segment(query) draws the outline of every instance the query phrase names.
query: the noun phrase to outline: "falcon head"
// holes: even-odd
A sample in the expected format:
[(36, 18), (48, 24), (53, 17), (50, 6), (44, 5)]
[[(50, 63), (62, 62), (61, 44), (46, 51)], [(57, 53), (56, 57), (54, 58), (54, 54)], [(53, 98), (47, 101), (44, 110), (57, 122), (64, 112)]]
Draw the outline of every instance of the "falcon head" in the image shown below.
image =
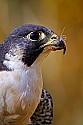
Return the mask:
[[(29, 67), (34, 63), (36, 62), (38, 63), (42, 61), (51, 51), (54, 51), (63, 49), (63, 52), (65, 55), (66, 47), (64, 40), (61, 37), (56, 34), (51, 30), (45, 27), (38, 25), (30, 24), (26, 24), (21, 26), (20, 26), (14, 29), (8, 36), (4, 41), (2, 44), (2, 50), (3, 48), (2, 52), (4, 50), (3, 54), (5, 59), (3, 61), (3, 56), (2, 58), (3, 64), (7, 66), (7, 68), (13, 69), (11, 68), (13, 67), (14, 69), (14, 66), (17, 65), (13, 62), (17, 62), (21, 61), (20, 62)], [(17, 64), (21, 65), (19, 63)], [(8, 63), (11, 62), (13, 63)]]

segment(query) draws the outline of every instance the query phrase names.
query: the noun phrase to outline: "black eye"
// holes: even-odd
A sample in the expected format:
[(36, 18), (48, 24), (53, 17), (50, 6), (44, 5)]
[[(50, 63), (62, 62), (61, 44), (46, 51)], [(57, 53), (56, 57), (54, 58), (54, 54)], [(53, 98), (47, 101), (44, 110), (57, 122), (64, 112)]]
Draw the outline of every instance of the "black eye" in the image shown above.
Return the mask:
[(45, 38), (46, 36), (43, 32), (39, 31), (35, 31), (37, 32), (31, 32), (31, 33), (27, 35), (27, 38), (31, 40), (31, 41), (35, 41), (40, 40)]
[(40, 36), (40, 33), (38, 32), (32, 32), (30, 35), (30, 39), (33, 40), (38, 40)]

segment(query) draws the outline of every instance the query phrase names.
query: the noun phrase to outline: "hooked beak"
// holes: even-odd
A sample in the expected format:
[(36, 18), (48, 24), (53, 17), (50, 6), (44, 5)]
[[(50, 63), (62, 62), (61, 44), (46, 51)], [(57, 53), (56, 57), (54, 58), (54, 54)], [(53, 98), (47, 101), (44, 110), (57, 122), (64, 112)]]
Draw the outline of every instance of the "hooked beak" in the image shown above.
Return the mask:
[(52, 35), (49, 41), (43, 45), (44, 48), (47, 47), (49, 48), (49, 46), (52, 51), (61, 50), (63, 49), (63, 54), (67, 53), (66, 52), (66, 46), (65, 41), (61, 38), (63, 37), (58, 36), (55, 34), (53, 35)]

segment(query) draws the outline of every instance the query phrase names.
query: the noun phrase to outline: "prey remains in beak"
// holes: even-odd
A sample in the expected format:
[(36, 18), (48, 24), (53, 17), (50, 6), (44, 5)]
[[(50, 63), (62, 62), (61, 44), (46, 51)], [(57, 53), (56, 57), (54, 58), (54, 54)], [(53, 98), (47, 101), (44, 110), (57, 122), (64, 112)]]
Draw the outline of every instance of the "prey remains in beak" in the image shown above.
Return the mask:
[(48, 42), (43, 45), (44, 49), (45, 47), (49, 47), (52, 51), (61, 50), (63, 49), (63, 54), (67, 53), (66, 52), (66, 44), (64, 40), (63, 40), (61, 36), (57, 36), (56, 34), (53, 34), (49, 40), (48, 41)]

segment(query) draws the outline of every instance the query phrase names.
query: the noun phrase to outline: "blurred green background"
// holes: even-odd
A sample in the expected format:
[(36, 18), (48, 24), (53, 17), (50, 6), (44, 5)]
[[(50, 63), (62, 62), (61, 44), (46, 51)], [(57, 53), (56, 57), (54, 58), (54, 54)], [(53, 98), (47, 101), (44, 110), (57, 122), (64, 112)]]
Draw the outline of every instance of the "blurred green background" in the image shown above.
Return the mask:
[(65, 29), (64, 33), (67, 37), (66, 43), (67, 45), (67, 51), (66, 55), (63, 56), (61, 51), (53, 52), (52, 52), (44, 62), (43, 65), (43, 71), (42, 69), (44, 82), (44, 87), (48, 89), (52, 95), (54, 103), (54, 116), (53, 125), (83, 125), (83, 75), (82, 77), (83, 71), (83, 47), (82, 49), (83, 43), (83, 0), (0, 0), (0, 42), (2, 42), (10, 32), (12, 30), (19, 25), (21, 25), (27, 23), (33, 23), (43, 25), (50, 28), (56, 32), (59, 36), (61, 33), (63, 28), (65, 27)]

